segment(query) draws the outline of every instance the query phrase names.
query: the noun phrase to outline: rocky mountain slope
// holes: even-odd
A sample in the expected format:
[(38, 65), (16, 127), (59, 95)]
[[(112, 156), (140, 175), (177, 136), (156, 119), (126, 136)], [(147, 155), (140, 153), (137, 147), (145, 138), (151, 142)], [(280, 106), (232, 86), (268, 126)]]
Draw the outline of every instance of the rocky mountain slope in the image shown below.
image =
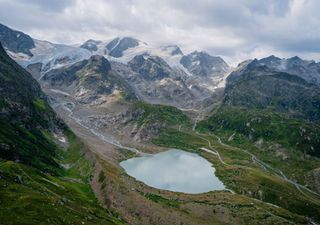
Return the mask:
[[(127, 83), (135, 93), (133, 94), (150, 103), (163, 104), (170, 105), (185, 109), (192, 109), (200, 107), (208, 107), (212, 101), (212, 96), (216, 96), (214, 102), (220, 100), (220, 95), (214, 92), (224, 89), (225, 79), (231, 69), (220, 57), (214, 57), (204, 52), (194, 52), (185, 56), (178, 46), (172, 45), (158, 47), (150, 46), (146, 43), (130, 37), (118, 37), (108, 42), (89, 40), (78, 46), (69, 46), (58, 44), (53, 44), (45, 41), (33, 40), (34, 45), (27, 49), (31, 54), (24, 58), (19, 57), (19, 53), (15, 52), (11, 56), (24, 67), (28, 67), (29, 71), (40, 81), (53, 77), (53, 73), (69, 73), (72, 65), (72, 70), (81, 69), (78, 65), (87, 60), (90, 64), (92, 55), (98, 55), (107, 59), (111, 62), (112, 72), (116, 77), (118, 73)], [(3, 26), (1, 30), (6, 30), (14, 36), (14, 31), (7, 27)], [(106, 96), (111, 93), (105, 93)], [(19, 44), (23, 43), (19, 40)]]
[(251, 61), (247, 61), (247, 62), (243, 64), (249, 64), (245, 68), (236, 70), (234, 73), (234, 76), (240, 75), (248, 71), (258, 67), (264, 67), (274, 72), (282, 72), (298, 76), (308, 82), (319, 85), (320, 83), (320, 63), (316, 63), (315, 61), (311, 60), (304, 60), (296, 56), (288, 59), (283, 58), (283, 59), (276, 57), (273, 55), (259, 60), (255, 59)]
[(47, 102), (47, 98), (31, 75), (22, 68), (8, 56), (0, 44), (0, 177), (0, 199), (1, 203), (0, 210), (0, 219), (7, 224), (36, 224), (40, 222), (44, 224), (79, 224), (83, 223), (92, 224), (123, 224), (120, 220), (112, 216), (110, 211), (101, 207), (98, 203), (90, 187), (92, 164), (86, 159), (84, 154), (92, 154), (86, 151), (85, 147), (57, 116)]
[[(278, 68), (279, 59), (274, 57), (269, 57), (265, 59), (249, 61), (243, 63), (228, 77), (222, 103), (215, 113), (205, 121), (200, 122), (198, 129), (208, 130), (212, 132), (219, 133), (228, 142), (256, 153), (267, 162), (282, 170), (288, 175), (303, 184), (306, 184), (318, 191), (315, 184), (319, 183), (319, 177), (315, 176), (310, 180), (309, 175), (317, 171), (320, 152), (320, 138), (319, 134), (320, 130), (319, 120), (320, 104), (320, 89), (316, 82), (311, 82), (310, 77), (297, 72), (291, 73), (290, 69), (286, 70)], [(305, 66), (306, 61), (298, 60), (300, 69)], [(298, 59), (283, 59), (282, 62), (291, 62)], [(314, 78), (318, 79), (319, 75), (313, 74)], [(287, 68), (292, 67), (288, 63)]]
[(205, 52), (198, 52), (196, 51), (182, 57), (180, 61), (181, 64), (186, 68), (187, 68), (190, 73), (200, 76), (221, 76), (226, 73), (230, 72), (230, 68), (226, 62), (220, 57), (216, 57), (212, 56)]
[(21, 53), (21, 57), (24, 54), (28, 56), (32, 57), (33, 55), (30, 50), (35, 47), (34, 41), (33, 40), (30, 36), (25, 34), (22, 32), (13, 30), (1, 24), (0, 25), (0, 39), (3, 46), (6, 50), (12, 53)]
[[(45, 139), (41, 130), (54, 130), (62, 126), (62, 122), (55, 116), (55, 114), (47, 103), (46, 97), (41, 90), (39, 84), (24, 70), (15, 62), (9, 58), (2, 47), (0, 47), (0, 105), (1, 109), (0, 114), (1, 125), (0, 157), (5, 159), (16, 160), (29, 164), (42, 169), (54, 170), (57, 165), (53, 158), (55, 155), (55, 149)], [(47, 163), (46, 167), (42, 166)]]
[[(289, 59), (281, 59), (271, 56), (260, 60), (248, 61), (240, 64), (236, 70), (228, 77), (223, 99), (221, 109), (228, 108), (232, 111), (232, 108), (241, 110), (242, 113), (249, 112), (253, 112), (257, 113), (262, 112), (270, 112), (278, 115), (283, 118), (301, 121), (301, 123), (312, 124), (314, 132), (309, 131), (305, 133), (311, 135), (308, 137), (304, 137), (304, 141), (296, 141), (298, 138), (292, 138), (292, 146), (301, 150), (309, 152), (310, 154), (319, 155), (318, 143), (317, 130), (319, 125), (320, 111), (320, 89), (316, 81), (320, 75), (308, 73), (310, 76), (306, 76), (298, 70), (292, 72), (294, 65), (302, 70), (306, 70), (313, 62), (304, 61), (296, 57)], [(307, 144), (309, 141), (309, 147), (299, 145), (302, 143)], [(297, 133), (303, 128), (296, 126)], [(222, 121), (222, 123), (228, 126), (228, 121)], [(272, 136), (268, 131), (263, 136), (267, 135)], [(279, 67), (281, 62), (286, 67)], [(239, 128), (242, 133), (246, 131)], [(284, 134), (278, 134), (279, 138)], [(309, 77), (314, 76), (312, 81)], [(313, 134), (317, 135), (311, 138)], [(253, 132), (257, 131), (254, 128)], [(276, 130), (271, 131), (276, 133)], [(300, 134), (301, 138), (304, 135)], [(249, 130), (250, 126), (247, 126)]]
[(96, 102), (101, 104), (109, 98), (123, 98), (127, 100), (134, 99), (136, 98), (134, 92), (126, 81), (112, 71), (109, 61), (102, 56), (95, 55), (86, 60), (81, 61), (68, 67), (51, 70), (42, 77), (43, 82), (47, 83), (51, 87), (72, 95), (80, 101), (84, 103), (89, 103)]
[[(278, 70), (278, 69), (268, 65), (261, 65), (261, 63), (257, 61), (253, 61), (244, 68), (234, 71), (228, 78), (228, 83), (225, 92), (224, 102), (226, 105), (239, 106), (256, 109), (267, 109), (277, 111), (275, 112), (287, 113), (295, 117), (307, 119), (311, 121), (319, 121), (320, 117), (320, 89), (318, 85), (307, 78), (296, 70), (293, 74), (289, 69), (284, 72)], [(270, 56), (269, 58), (260, 60), (262, 62), (270, 61)], [(316, 79), (320, 78), (320, 74), (314, 77)], [(291, 61), (291, 58), (286, 61)], [(274, 60), (278, 60), (276, 57)]]

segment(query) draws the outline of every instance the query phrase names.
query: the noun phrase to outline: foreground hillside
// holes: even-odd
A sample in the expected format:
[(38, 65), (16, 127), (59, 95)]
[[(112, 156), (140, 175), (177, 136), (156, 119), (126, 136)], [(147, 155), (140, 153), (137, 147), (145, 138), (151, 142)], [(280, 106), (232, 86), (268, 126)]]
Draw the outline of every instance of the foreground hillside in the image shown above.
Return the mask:
[(48, 104), (46, 97), (35, 80), (24, 70), (6, 55), (2, 47), (0, 45), (0, 103), (0, 177), (0, 213), (1, 223), (8, 224), (40, 224), (66, 224), (121, 224), (118, 219), (107, 210), (100, 207), (90, 186), (90, 182), (92, 175), (93, 164), (85, 159), (86, 148), (68, 129), (61, 120), (57, 118), (54, 112)]

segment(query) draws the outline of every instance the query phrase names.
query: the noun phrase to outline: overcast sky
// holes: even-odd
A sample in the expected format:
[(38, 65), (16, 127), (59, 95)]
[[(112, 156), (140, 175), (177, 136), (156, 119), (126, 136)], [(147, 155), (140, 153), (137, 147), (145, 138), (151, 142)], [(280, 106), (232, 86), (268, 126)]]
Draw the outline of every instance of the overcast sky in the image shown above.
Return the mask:
[(320, 60), (320, 0), (263, 0), (259, 1), (253, 0), (0, 0), (0, 22), (15, 29), (20, 30), (38, 39), (59, 43), (79, 43), (89, 39), (95, 39), (106, 40), (116, 36), (132, 36), (153, 45), (176, 44), (180, 46), (183, 51), (187, 53), (194, 50), (204, 50), (214, 55), (221, 55), (229, 62), (235, 63), (248, 58), (259, 58), (273, 54), (282, 57), (287, 57), (297, 55), (303, 58)]

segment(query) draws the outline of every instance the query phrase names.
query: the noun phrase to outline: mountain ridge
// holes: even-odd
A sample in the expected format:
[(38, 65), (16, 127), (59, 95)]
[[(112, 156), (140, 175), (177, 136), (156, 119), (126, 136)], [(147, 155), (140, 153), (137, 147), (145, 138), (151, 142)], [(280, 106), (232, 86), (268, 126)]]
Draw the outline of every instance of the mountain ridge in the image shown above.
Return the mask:
[[(60, 177), (42, 176), (23, 166), (22, 157), (11, 157), (3, 165), (0, 159), (0, 174), (2, 167), (11, 185), (22, 180), (15, 177), (21, 173), (21, 168), (31, 174), (42, 185), (52, 191), (59, 190), (58, 198), (54, 198), (54, 204), (76, 207), (79, 218), (68, 212), (63, 219), (92, 224), (105, 220), (121, 223), (121, 218), (134, 225), (147, 224), (260, 224), (304, 224), (320, 219), (319, 205), (320, 129), (319, 125), (320, 89), (316, 81), (318, 77), (317, 63), (297, 58), (281, 59), (274, 56), (244, 61), (236, 68), (231, 67), (221, 58), (198, 50), (185, 55), (178, 46), (164, 46), (156, 47), (130, 37), (119, 37), (108, 42), (92, 40), (72, 46), (54, 44), (44, 41), (34, 40), (35, 47), (30, 50), (33, 55), (22, 58), (20, 53), (7, 52), (33, 75), (32, 85), (25, 84), (23, 79), (32, 78), (18, 64), (14, 64), (20, 72), (9, 76), (1, 76), (7, 85), (1, 90), (9, 93), (0, 97), (0, 119), (3, 115), (0, 133), (0, 147), (9, 153), (8, 147), (15, 146), (14, 140), (28, 140), (19, 146), (19, 150), (36, 145), (27, 158), (36, 162), (40, 156), (45, 156), (57, 163), (51, 167), (52, 175), (55, 171)], [(193, 195), (171, 192), (155, 189), (131, 177), (119, 166), (119, 161), (164, 151), (170, 148), (176, 148), (198, 154), (214, 165), (216, 176), (225, 184), (226, 190)], [(67, 130), (44, 129), (39, 122), (48, 118), (48, 112), (52, 112), (49, 103), (54, 110), (85, 143), (85, 145)], [(101, 206), (105, 207), (108, 214), (100, 213), (90, 188), (90, 184)], [(48, 148), (41, 149), (36, 141), (47, 140)], [(7, 126), (7, 121), (15, 124), (14, 115), (21, 117), (17, 126)], [(33, 167), (49, 169), (42, 161)], [(56, 143), (68, 151), (60, 151), (52, 142)], [(49, 96), (37, 94), (40, 88)], [(14, 173), (6, 164), (13, 164)], [(28, 124), (40, 134), (29, 130)], [(20, 79), (16, 74), (26, 75)], [(24, 113), (34, 109), (35, 113)], [(15, 133), (13, 129), (18, 129), (21, 133)], [(8, 212), (0, 207), (0, 212)], [(17, 81), (11, 84), (12, 77)], [(40, 153), (33, 157), (32, 152)], [(77, 200), (72, 197), (73, 192)]]

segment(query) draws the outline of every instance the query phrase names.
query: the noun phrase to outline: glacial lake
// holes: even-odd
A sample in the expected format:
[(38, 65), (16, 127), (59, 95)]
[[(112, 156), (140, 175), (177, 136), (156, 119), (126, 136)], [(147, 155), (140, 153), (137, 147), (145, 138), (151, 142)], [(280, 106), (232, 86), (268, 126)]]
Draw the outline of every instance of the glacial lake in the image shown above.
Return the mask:
[(225, 188), (222, 182), (215, 175), (215, 169), (211, 163), (199, 155), (176, 149), (172, 149), (167, 151), (142, 157), (131, 158), (120, 163), (120, 166), (131, 176), (144, 183), (149, 186), (159, 189), (194, 194), (207, 192), (217, 190), (224, 190)]

